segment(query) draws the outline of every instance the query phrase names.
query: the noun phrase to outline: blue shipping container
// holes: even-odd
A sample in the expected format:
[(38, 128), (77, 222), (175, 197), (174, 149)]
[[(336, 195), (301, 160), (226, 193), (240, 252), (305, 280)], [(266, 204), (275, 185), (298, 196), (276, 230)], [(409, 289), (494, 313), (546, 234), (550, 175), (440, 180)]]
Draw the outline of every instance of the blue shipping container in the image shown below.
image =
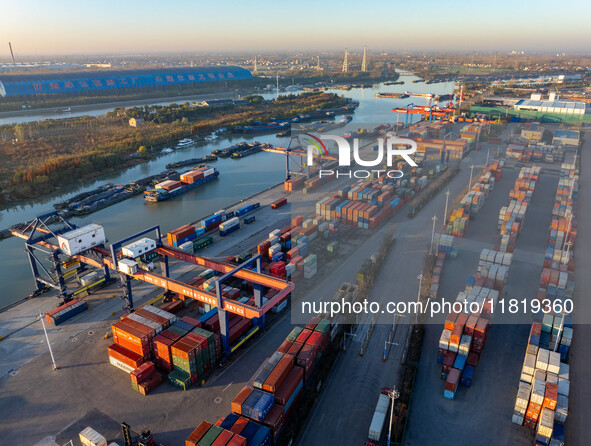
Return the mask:
[(223, 237), (224, 237), (240, 229), (240, 225), (236, 225), (224, 230), (220, 229), (220, 236)]
[(252, 418), (258, 421), (263, 421), (274, 403), (274, 396), (268, 393), (264, 392), (259, 399), (253, 407), (252, 412)]
[(173, 241), (173, 246), (178, 247), (183, 244), (196, 238), (196, 233), (193, 233), (176, 241)]
[(272, 446), (272, 438), (271, 429), (268, 427), (263, 425), (259, 425), (259, 428), (248, 443), (249, 446)]
[(254, 223), (256, 219), (254, 215), (253, 216), (249, 216), (244, 218), (244, 222), (245, 224), (249, 224)]

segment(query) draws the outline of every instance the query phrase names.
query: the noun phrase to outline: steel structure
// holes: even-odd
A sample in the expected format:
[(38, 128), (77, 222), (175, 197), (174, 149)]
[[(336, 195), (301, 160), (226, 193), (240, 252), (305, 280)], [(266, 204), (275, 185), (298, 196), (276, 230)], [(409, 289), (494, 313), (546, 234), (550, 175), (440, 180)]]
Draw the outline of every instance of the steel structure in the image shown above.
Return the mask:
[[(211, 259), (188, 253), (174, 247), (162, 245), (162, 234), (159, 226), (153, 226), (113, 243), (109, 250), (102, 246), (93, 247), (89, 250), (70, 257), (85, 264), (104, 269), (108, 279), (110, 269), (119, 273), (127, 304), (126, 309), (130, 312), (134, 310), (131, 280), (136, 279), (164, 289), (168, 293), (175, 293), (191, 298), (218, 308), (223, 349), (226, 355), (231, 352), (229, 341), (228, 313), (232, 313), (251, 319), (257, 328), (264, 326), (265, 314), (289, 296), (295, 286), (290, 282), (261, 273), (261, 259), (258, 254), (237, 267)], [(26, 252), (28, 253), (37, 286), (46, 285), (58, 290), (65, 299), (69, 297), (60, 271), (59, 256), (62, 252), (57, 244), (50, 242), (52, 238), (76, 228), (57, 214), (57, 212), (41, 215), (26, 227), (13, 227), (11, 231), (13, 235), (25, 239)], [(151, 271), (139, 270), (132, 275), (118, 270), (119, 260), (123, 257), (120, 251), (123, 244), (151, 232), (156, 232), (157, 252), (161, 257), (161, 274)], [(216, 281), (215, 293), (204, 290), (170, 277), (168, 262), (169, 257), (217, 271), (222, 274)], [(250, 305), (223, 297), (220, 285), (232, 276), (253, 283), (255, 305)], [(41, 278), (37, 267), (38, 261), (33, 253), (33, 249), (42, 250), (51, 255), (58, 280), (52, 280)], [(263, 304), (263, 286), (279, 291), (273, 297)], [(52, 230), (49, 226), (49, 221), (52, 217), (65, 225), (59, 230)], [(51, 278), (52, 274), (42, 265), (45, 273)]]
[[(286, 156), (286, 180), (290, 180), (292, 173), (301, 173), (302, 173), (303, 165), (302, 161), (297, 161), (291, 158), (296, 157), (303, 158), (307, 157), (307, 145), (300, 137), (300, 135), (296, 135), (291, 137), (286, 145), (288, 147), (271, 146), (262, 148), (263, 151), (282, 154)], [(320, 159), (320, 163), (323, 160), (328, 160), (333, 161), (338, 160), (338, 155), (329, 153), (327, 154), (317, 154), (313, 157)], [(294, 171), (290, 169), (290, 161), (293, 163), (299, 164), (300, 168), (299, 172)]]

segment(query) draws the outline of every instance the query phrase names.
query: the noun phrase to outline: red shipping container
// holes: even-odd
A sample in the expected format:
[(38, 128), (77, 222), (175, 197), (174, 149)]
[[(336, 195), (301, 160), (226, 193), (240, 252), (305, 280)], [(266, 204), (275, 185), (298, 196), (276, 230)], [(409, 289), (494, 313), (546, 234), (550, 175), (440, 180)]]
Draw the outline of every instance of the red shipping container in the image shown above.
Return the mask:
[(174, 342), (178, 341), (182, 336), (172, 331), (167, 329), (168, 330), (163, 330), (159, 335), (167, 338), (173, 341)]
[(279, 361), (267, 378), (263, 384), (263, 390), (273, 393), (275, 392), (284, 380), (292, 368), (294, 364), (294, 357), (290, 355), (284, 355)]
[(307, 345), (312, 345), (315, 349), (315, 353), (318, 353), (322, 348), (322, 333), (314, 331), (315, 332), (312, 332), (308, 338), (305, 343)]
[(288, 354), (294, 356), (294, 357), (298, 355), (303, 345), (303, 343), (297, 342), (293, 342), (292, 346), (289, 349), (287, 353)]
[(453, 368), (449, 371), (446, 381), (445, 386), (445, 390), (455, 392), (457, 388), (460, 377), (460, 370)]
[(197, 444), (207, 432), (211, 428), (212, 424), (208, 422), (204, 421), (189, 435), (189, 436), (185, 441), (185, 446), (197, 446)]
[(271, 208), (273, 209), (277, 209), (287, 204), (287, 197), (283, 197), (283, 198), (277, 200), (271, 204)]
[(285, 354), (289, 351), (290, 347), (293, 345), (293, 341), (287, 340), (285, 340), (280, 346), (277, 350), (277, 352), (279, 352)]
[(201, 325), (201, 322), (198, 320), (188, 316), (185, 316), (180, 319), (180, 320), (190, 325), (194, 328), (199, 327), (200, 329)]
[(474, 314), (470, 315), (464, 327), (464, 333), (471, 336), (474, 334), (474, 330), (478, 321), (478, 316)]
[(526, 414), (526, 418), (530, 419), (531, 420), (537, 421), (541, 411), (542, 407), (542, 405), (535, 403), (530, 401)]
[(233, 432), (234, 434), (239, 435), (250, 421), (247, 417), (240, 416), (229, 430)]
[(274, 394), (276, 402), (284, 406), (286, 405), (288, 400), (293, 394), (297, 387), (304, 377), (304, 370), (300, 366), (294, 365), (293, 367)]
[(556, 409), (558, 393), (558, 385), (548, 382), (547, 381), (545, 389), (545, 396), (543, 404), (543, 407), (546, 407), (552, 410)]
[(457, 354), (457, 353), (449, 351), (448, 351), (445, 356), (443, 365), (442, 366), (442, 371), (446, 373), (449, 373), (452, 368), (456, 358)]
[(149, 361), (144, 363), (130, 373), (130, 377), (132, 382), (137, 384), (144, 381), (151, 375), (155, 372), (155, 366), (153, 362)]
[(298, 335), (297, 339), (296, 337), (296, 342), (305, 343), (309, 336), (311, 335), (312, 331), (313, 330), (305, 329)]
[[(241, 415), (242, 413), (241, 408), (244, 403), (251, 394), (253, 392), (253, 388), (246, 385), (232, 401), (231, 408), (232, 412)], [(239, 433), (238, 431), (234, 433)]]
[(113, 358), (133, 368), (139, 367), (145, 360), (143, 356), (118, 344), (113, 344), (108, 347), (108, 355)]
[(478, 363), (479, 357), (478, 353), (471, 351), (468, 355), (466, 362), (466, 364), (476, 367), (477, 363)]
[(476, 339), (485, 340), (487, 336), (489, 325), (488, 319), (480, 318), (478, 321), (474, 330), (474, 338)]
[(211, 445), (212, 446), (226, 446), (229, 441), (231, 440), (234, 435), (235, 434), (228, 430), (224, 429), (219, 435), (216, 439)]
[(175, 314), (179, 312), (183, 307), (183, 302), (180, 300), (175, 300), (175, 301), (167, 303), (161, 307), (162, 310)]
[(159, 372), (154, 372), (142, 382), (138, 383), (138, 389), (141, 394), (145, 396), (151, 392), (159, 385), (163, 382), (163, 377)]
[(303, 223), (303, 217), (298, 215), (292, 218), (291, 223), (292, 227), (294, 227), (301, 226)]
[(235, 434), (232, 439), (228, 442), (226, 446), (247, 446), (247, 442), (245, 438), (239, 435)]
[(269, 411), (267, 415), (263, 421), (263, 425), (267, 426), (272, 430), (273, 440), (275, 440), (280, 432), (285, 422), (285, 416), (283, 406), (276, 404), (274, 404)]
[(459, 344), (462, 335), (464, 330), (464, 326), (456, 323), (452, 331), (450, 338), (450, 344)]

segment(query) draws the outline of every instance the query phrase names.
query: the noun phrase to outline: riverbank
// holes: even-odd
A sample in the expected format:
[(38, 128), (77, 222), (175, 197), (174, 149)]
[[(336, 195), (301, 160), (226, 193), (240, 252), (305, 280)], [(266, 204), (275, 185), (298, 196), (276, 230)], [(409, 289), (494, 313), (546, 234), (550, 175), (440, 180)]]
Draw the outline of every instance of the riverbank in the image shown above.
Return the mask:
[(140, 127), (131, 127), (128, 123), (129, 118), (144, 113), (144, 109), (134, 109), (130, 116), (115, 113), (108, 117), (85, 117), (1, 127), (0, 156), (6, 161), (0, 169), (0, 177), (3, 181), (3, 193), (0, 197), (0, 205), (7, 207), (18, 205), (20, 200), (36, 198), (82, 180), (87, 180), (106, 173), (122, 169), (153, 156), (157, 149), (189, 136), (208, 134), (223, 127), (248, 124), (255, 120), (296, 116), (317, 109), (345, 106), (351, 100), (325, 93), (308, 93), (295, 96), (283, 97), (276, 101), (251, 101), (247, 104), (218, 107), (193, 107), (187, 104), (152, 108)]

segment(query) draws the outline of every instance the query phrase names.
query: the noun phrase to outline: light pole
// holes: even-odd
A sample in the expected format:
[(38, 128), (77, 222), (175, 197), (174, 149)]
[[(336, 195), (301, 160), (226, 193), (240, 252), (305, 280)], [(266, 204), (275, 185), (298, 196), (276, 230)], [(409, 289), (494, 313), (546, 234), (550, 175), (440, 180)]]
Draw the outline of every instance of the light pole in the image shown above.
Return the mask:
[(566, 235), (563, 241), (562, 248), (563, 251), (565, 246), (565, 245), (569, 237), (570, 232), (572, 223), (572, 214), (569, 214), (568, 221), (569, 219), (569, 223), (567, 227)]
[(392, 400), (391, 409), (391, 413), (389, 427), (389, 431), (387, 441), (387, 446), (390, 446), (391, 438), (391, 432), (393, 415), (393, 411), (395, 400), (399, 398), (400, 394), (394, 387), (388, 394), (389, 398)]
[(490, 147), (488, 147), (487, 152), (486, 166), (488, 167), (489, 163)]
[(53, 370), (57, 370), (58, 368), (55, 361), (52, 350), (47, 331), (44, 322), (43, 317), (46, 315), (42, 314), (39, 314), (40, 319), (41, 321), (45, 336), (46, 340), (49, 350), (53, 365)]
[(447, 221), (448, 199), (449, 201), (450, 192), (449, 188), (445, 193), (446, 197), (445, 208), (444, 214), (443, 225), (445, 225)]
[(468, 184), (469, 189), (470, 189), (472, 185), (473, 171), (473, 170), (475, 166), (473, 165), (471, 165), (470, 168), (471, 170), (470, 175), (469, 186)]
[(554, 346), (553, 351), (556, 352), (558, 344), (558, 341), (561, 336), (561, 333), (563, 329), (564, 319), (565, 315), (566, 314), (562, 313), (561, 321), (559, 331), (556, 337), (555, 345)]
[(438, 219), (435, 214), (432, 218), (433, 223), (432, 230), (431, 242), (430, 253), (432, 254), (433, 251), (434, 235), (435, 228), (436, 222)]
[(569, 240), (566, 244), (567, 248), (566, 252), (567, 262), (569, 261), (568, 257), (569, 255), (569, 251), (572, 244), (571, 240), (570, 242)]
[[(417, 296), (417, 308), (420, 301), (422, 285), (423, 276), (422, 273), (417, 276), (417, 277), (419, 280), (419, 284)], [(418, 313), (419, 312), (415, 313), (415, 323), (418, 323)]]

